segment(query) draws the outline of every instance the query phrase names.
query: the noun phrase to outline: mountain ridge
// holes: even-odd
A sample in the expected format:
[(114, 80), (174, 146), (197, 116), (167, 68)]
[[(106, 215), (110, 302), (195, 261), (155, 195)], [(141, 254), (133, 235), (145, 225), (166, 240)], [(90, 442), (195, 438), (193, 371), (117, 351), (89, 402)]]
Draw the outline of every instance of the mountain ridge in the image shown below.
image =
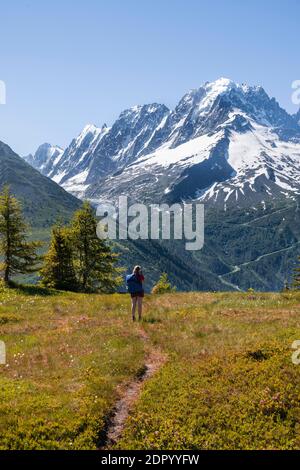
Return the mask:
[(39, 172), (26, 162), (19, 156), (6, 144), (0, 141), (0, 186), (9, 185), (14, 195), (21, 201), (26, 218), (36, 227), (49, 227), (59, 219), (63, 221), (68, 220), (73, 212), (80, 207), (81, 202), (50, 179)]
[(123, 111), (111, 127), (86, 126), (80, 135), (72, 141), (56, 163), (40, 170), (77, 197), (87, 198), (96, 203), (103, 200), (114, 200), (121, 194), (131, 195), (134, 186), (135, 198), (142, 201), (165, 202), (177, 202), (183, 200), (197, 200), (226, 209), (234, 205), (245, 207), (277, 198), (291, 198), (300, 192), (300, 128), (297, 115), (292, 116), (282, 109), (274, 98), (270, 98), (262, 87), (236, 83), (228, 79), (223, 78), (208, 83), (185, 94), (173, 110), (169, 110), (165, 105), (156, 103), (136, 106)]

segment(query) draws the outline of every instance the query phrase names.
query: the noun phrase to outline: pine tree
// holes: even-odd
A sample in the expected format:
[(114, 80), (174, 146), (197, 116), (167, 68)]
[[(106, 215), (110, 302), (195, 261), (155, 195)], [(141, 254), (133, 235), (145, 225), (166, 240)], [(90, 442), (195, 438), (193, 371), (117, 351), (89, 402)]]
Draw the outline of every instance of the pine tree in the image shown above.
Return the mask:
[(117, 261), (117, 255), (112, 252), (111, 248), (107, 242), (98, 238), (96, 233), (97, 225), (97, 220), (94, 214), (94, 210), (88, 202), (84, 202), (83, 207), (75, 213), (71, 225), (74, 250), (74, 262), (80, 290), (86, 292), (92, 291), (113, 292), (122, 281), (120, 277), (120, 270), (115, 266)]
[(29, 228), (23, 218), (20, 204), (18, 200), (12, 195), (8, 186), (6, 186), (0, 195), (0, 252), (3, 258), (2, 268), (3, 272), (3, 279), (6, 284), (10, 284), (12, 276), (19, 273), (23, 274), (36, 272), (39, 268), (39, 263), (41, 258), (36, 251), (42, 245), (41, 242), (28, 242), (26, 233)]
[(294, 272), (293, 287), (297, 289), (300, 289), (300, 255), (298, 258), (299, 265), (295, 268)]
[(70, 230), (58, 224), (52, 228), (52, 236), (50, 246), (48, 252), (44, 258), (44, 263), (40, 273), (42, 279), (41, 282), (44, 286), (61, 290), (65, 290), (76, 291), (78, 288), (73, 261), (73, 254), (72, 243), (70, 235)]
[(176, 287), (172, 287), (171, 283), (169, 282), (167, 273), (162, 273), (158, 281), (152, 290), (152, 294), (159, 294), (175, 292), (176, 291)]

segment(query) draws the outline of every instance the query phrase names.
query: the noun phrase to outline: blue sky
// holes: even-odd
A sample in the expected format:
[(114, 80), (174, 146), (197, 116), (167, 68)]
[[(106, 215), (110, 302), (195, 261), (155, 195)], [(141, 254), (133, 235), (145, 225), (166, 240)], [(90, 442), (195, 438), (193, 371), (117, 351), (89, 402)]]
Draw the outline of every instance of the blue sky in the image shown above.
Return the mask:
[(0, 10), (1, 25), (0, 34), (0, 80), (5, 81), (7, 89), (7, 105), (0, 105), (0, 139), (22, 155), (34, 151), (39, 144), (45, 142), (66, 146), (88, 122), (99, 125), (112, 123), (122, 110), (137, 104), (161, 102), (172, 108), (185, 92), (192, 88), (199, 87), (203, 82), (224, 76), (239, 82), (260, 84), (290, 112), (296, 112), (296, 106), (291, 103), (291, 82), (300, 78), (300, 48), (299, 33), (300, 1), (296, 0), (101, 0), (11, 0), (1, 3)]

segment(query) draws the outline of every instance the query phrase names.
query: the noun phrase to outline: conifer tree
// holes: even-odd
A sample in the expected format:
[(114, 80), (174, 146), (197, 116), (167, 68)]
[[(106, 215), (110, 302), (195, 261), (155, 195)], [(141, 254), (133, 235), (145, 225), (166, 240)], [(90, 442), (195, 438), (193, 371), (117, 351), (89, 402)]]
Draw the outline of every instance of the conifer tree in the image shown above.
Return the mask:
[(76, 291), (78, 287), (73, 261), (73, 254), (72, 243), (69, 229), (58, 224), (52, 228), (52, 236), (48, 252), (44, 258), (44, 263), (40, 273), (42, 280), (41, 282), (44, 286), (61, 290), (65, 290)]
[(294, 273), (293, 287), (297, 289), (300, 289), (300, 255), (298, 258), (298, 263), (299, 263), (297, 267), (295, 268)]
[(28, 242), (26, 233), (29, 228), (25, 222), (22, 213), (19, 201), (12, 195), (7, 185), (0, 194), (0, 252), (3, 259), (2, 265), (3, 277), (5, 283), (10, 285), (12, 276), (19, 273), (23, 274), (36, 272), (39, 268), (39, 263), (42, 257), (37, 254), (37, 249), (42, 245), (41, 242)]
[(84, 202), (83, 207), (75, 213), (71, 224), (74, 252), (74, 263), (80, 290), (86, 292), (92, 291), (113, 292), (122, 281), (120, 277), (120, 269), (116, 268), (117, 255), (113, 253), (110, 246), (105, 240), (99, 239), (96, 232), (97, 226), (97, 220), (92, 207), (88, 202)]
[(162, 273), (158, 281), (155, 285), (152, 290), (152, 294), (159, 294), (175, 292), (176, 291), (176, 287), (172, 287), (171, 283), (169, 282), (167, 273)]

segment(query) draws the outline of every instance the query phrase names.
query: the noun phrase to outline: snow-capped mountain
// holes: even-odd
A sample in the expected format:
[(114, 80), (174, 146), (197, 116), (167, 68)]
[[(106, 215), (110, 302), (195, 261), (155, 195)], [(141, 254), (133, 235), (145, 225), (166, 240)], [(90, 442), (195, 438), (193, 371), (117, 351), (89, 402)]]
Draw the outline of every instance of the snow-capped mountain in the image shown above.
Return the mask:
[(300, 125), (300, 108), (299, 110), (294, 116), (294, 118), (299, 125)]
[(101, 129), (89, 123), (83, 130), (79, 136), (72, 141), (61, 157), (58, 163), (51, 168), (48, 174), (53, 180), (64, 186), (68, 186), (71, 193), (74, 185), (75, 185), (77, 190), (77, 196), (84, 196), (84, 192), (88, 185), (83, 185), (79, 191), (76, 182), (80, 185), (86, 178), (88, 174), (88, 169), (91, 163), (92, 156), (98, 144), (108, 131), (106, 124)]
[(34, 155), (30, 154), (24, 158), (25, 161), (45, 175), (48, 176), (52, 169), (52, 168), (56, 167), (60, 159), (64, 152), (64, 150), (58, 146), (54, 146), (48, 143), (43, 143), (45, 144), (40, 145)]
[(135, 107), (123, 112), (111, 128), (87, 126), (52, 166), (47, 175), (78, 197), (86, 197), (94, 201), (113, 199), (122, 194), (126, 194), (137, 200), (177, 202), (181, 200), (196, 199), (224, 208), (234, 205), (240, 207), (265, 202), (274, 198), (291, 197), (300, 192), (300, 127), (297, 116), (292, 116), (282, 109), (274, 98), (270, 98), (263, 88), (237, 84), (230, 80), (221, 78), (186, 94), (172, 112), (164, 105), (155, 104)]
[(90, 184), (100, 183), (109, 175), (133, 163), (147, 146), (157, 128), (164, 123), (169, 111), (164, 105), (152, 104), (151, 105), (137, 106), (123, 112), (110, 129), (105, 125), (100, 128), (90, 125), (86, 126), (78, 137), (74, 139), (64, 153), (58, 165), (54, 166), (52, 171), (48, 175), (70, 192), (80, 197), (85, 196)]

